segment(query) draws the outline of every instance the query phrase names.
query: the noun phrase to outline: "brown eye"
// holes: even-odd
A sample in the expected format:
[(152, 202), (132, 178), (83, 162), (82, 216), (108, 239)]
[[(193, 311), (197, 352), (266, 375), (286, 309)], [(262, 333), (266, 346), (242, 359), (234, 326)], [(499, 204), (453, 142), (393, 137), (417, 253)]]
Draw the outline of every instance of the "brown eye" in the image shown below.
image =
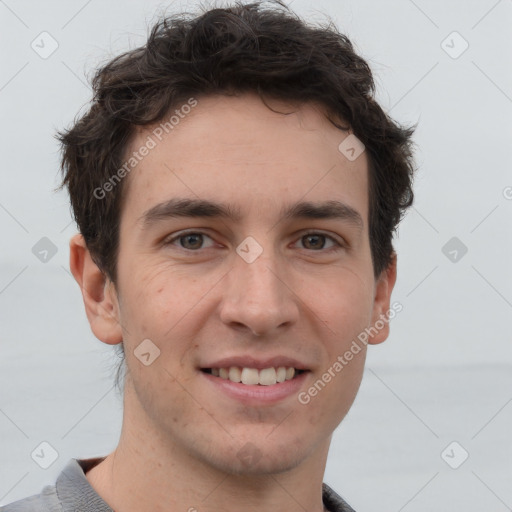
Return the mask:
[(318, 234), (309, 234), (302, 237), (303, 243), (306, 249), (321, 249), (324, 247), (326, 238), (324, 235)]
[[(305, 249), (316, 251), (319, 251), (323, 249), (330, 250), (335, 250), (339, 249), (344, 246), (334, 238), (328, 235), (320, 233), (307, 233), (301, 237), (301, 241)], [(330, 243), (330, 246), (326, 247), (326, 243)]]
[[(163, 244), (170, 246), (177, 246), (183, 249), (192, 251), (196, 251), (200, 249), (211, 247), (213, 246), (213, 240), (207, 235), (203, 233), (199, 232), (189, 231), (191, 232), (183, 232), (172, 237), (166, 240)], [(210, 240), (209, 245), (205, 245), (205, 239)]]
[(203, 243), (203, 235), (198, 233), (188, 233), (190, 234), (183, 235), (178, 238), (182, 247), (189, 250), (200, 249)]

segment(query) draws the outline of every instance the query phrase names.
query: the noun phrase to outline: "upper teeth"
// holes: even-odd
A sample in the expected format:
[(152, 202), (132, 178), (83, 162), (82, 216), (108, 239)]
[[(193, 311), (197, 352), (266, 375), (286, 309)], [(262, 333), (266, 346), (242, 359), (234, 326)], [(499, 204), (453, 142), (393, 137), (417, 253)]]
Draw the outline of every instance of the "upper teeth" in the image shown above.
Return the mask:
[(211, 368), (212, 375), (227, 379), (237, 383), (243, 382), (241, 383), (248, 385), (273, 385), (287, 380), (291, 380), (295, 375), (296, 370), (292, 367), (280, 367), (276, 368), (272, 367), (260, 370), (252, 368), (229, 367), (231, 368)]

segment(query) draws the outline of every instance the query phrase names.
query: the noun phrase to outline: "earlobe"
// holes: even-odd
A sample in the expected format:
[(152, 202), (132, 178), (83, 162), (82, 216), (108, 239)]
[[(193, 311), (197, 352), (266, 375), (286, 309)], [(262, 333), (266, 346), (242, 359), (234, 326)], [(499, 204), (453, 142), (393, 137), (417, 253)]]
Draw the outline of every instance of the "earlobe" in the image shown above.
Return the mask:
[(397, 258), (396, 253), (393, 253), (391, 261), (387, 268), (383, 270), (376, 282), (375, 289), (375, 293), (372, 318), (372, 323), (369, 329), (370, 333), (368, 340), (368, 344), (378, 344), (384, 342), (389, 335), (390, 330), (389, 325), (389, 315), (391, 298), (391, 294), (395, 284), (397, 275)]
[(82, 235), (77, 233), (70, 241), (70, 269), (81, 290), (87, 317), (94, 335), (101, 341), (108, 344), (117, 344), (122, 342), (122, 330), (120, 322), (118, 302), (115, 288), (112, 283), (99, 268), (93, 260)]

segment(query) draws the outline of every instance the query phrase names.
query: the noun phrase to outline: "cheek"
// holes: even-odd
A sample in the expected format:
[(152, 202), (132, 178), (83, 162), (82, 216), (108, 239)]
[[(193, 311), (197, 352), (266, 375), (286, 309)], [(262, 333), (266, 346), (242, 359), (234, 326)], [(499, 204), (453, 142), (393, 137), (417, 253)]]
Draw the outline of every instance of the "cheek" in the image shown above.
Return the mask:
[(123, 293), (124, 319), (137, 331), (148, 331), (148, 333), (159, 337), (173, 327), (182, 317), (190, 312), (200, 301), (208, 284), (207, 280), (185, 275), (169, 264), (160, 264), (152, 266), (148, 261), (138, 263), (138, 271), (136, 268), (124, 278), (128, 285), (124, 287)]
[[(201, 409), (200, 405), (187, 390), (189, 386), (189, 379), (180, 374), (177, 378), (175, 369), (169, 366), (164, 353), (149, 366), (143, 366), (133, 355), (127, 360), (130, 376), (130, 385), (125, 387), (137, 397), (137, 402), (144, 410), (147, 416), (159, 424), (161, 429), (168, 430), (177, 425), (182, 429), (186, 427), (191, 416), (197, 416), (197, 411)], [(201, 416), (195, 421), (199, 422), (208, 420), (207, 415)]]
[[(314, 276), (305, 284), (305, 290), (309, 290), (309, 304), (328, 329), (327, 333), (335, 345), (341, 344), (340, 349), (343, 347), (343, 343), (355, 336), (368, 325), (371, 320), (374, 300), (373, 281), (367, 278), (365, 274), (346, 268), (342, 268), (327, 279), (322, 279), (321, 286)], [(311, 290), (316, 290), (312, 294)]]
[[(308, 419), (310, 427), (327, 434), (337, 428), (352, 406), (360, 386), (363, 374), (366, 352), (366, 346), (359, 346), (351, 351), (352, 344), (339, 341), (336, 345), (332, 345), (328, 361), (317, 373), (306, 388), (298, 396), (300, 407)], [(345, 356), (348, 352), (350, 360)]]
[[(177, 375), (181, 383), (193, 377), (189, 362), (198, 346), (191, 342), (213, 314), (213, 304), (208, 301), (208, 293), (218, 282), (218, 277), (203, 275), (199, 278), (184, 274), (177, 269), (166, 264), (153, 267), (146, 267), (143, 273), (133, 272), (131, 282), (124, 288), (121, 316), (124, 331), (124, 340), (127, 366), (135, 372), (134, 380), (157, 386)], [(146, 369), (133, 353), (145, 338), (151, 340), (159, 350), (159, 355), (154, 364), (156, 376), (151, 375)], [(168, 385), (179, 395), (181, 389), (177, 383), (174, 390), (172, 382)]]

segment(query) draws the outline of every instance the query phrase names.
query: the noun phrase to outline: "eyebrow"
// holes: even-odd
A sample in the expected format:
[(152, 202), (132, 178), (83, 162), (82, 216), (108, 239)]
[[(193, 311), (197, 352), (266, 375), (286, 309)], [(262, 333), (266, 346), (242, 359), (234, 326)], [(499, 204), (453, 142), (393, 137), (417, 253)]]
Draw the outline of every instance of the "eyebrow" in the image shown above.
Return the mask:
[[(167, 201), (157, 204), (145, 212), (139, 219), (145, 228), (164, 220), (171, 218), (182, 217), (216, 218), (227, 219), (238, 223), (242, 218), (240, 209), (234, 205), (224, 204), (202, 199), (188, 198), (173, 198)], [(281, 210), (281, 217), (288, 219), (332, 219), (345, 221), (362, 230), (364, 223), (361, 214), (351, 206), (336, 200), (329, 200), (320, 202), (301, 201), (290, 205), (285, 205)]]

